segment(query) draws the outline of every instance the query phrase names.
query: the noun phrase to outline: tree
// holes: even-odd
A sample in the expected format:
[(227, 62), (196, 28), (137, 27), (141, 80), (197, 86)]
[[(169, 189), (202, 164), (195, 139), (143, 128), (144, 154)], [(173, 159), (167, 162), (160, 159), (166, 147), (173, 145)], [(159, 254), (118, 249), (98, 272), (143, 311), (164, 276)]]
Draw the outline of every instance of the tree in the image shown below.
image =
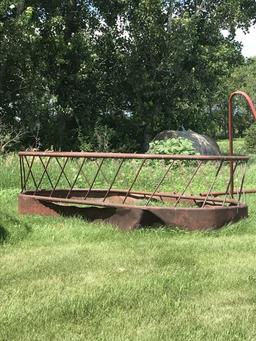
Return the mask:
[[(22, 138), (25, 145), (35, 144), (41, 148), (70, 149), (78, 149), (81, 143), (99, 150), (107, 147), (117, 150), (143, 150), (151, 138), (161, 130), (170, 128), (176, 129), (182, 126), (202, 132), (210, 131), (215, 133), (219, 130), (215, 119), (216, 113), (216, 100), (220, 98), (220, 83), (229, 76), (234, 68), (243, 63), (239, 44), (234, 39), (234, 28), (239, 27), (247, 29), (256, 16), (256, 5), (254, 0), (203, 1), (123, 0), (66, 0), (60, 1), (38, 0), (9, 1), (5, 0), (0, 3), (0, 113), (2, 122), (12, 126), (29, 132)], [(226, 38), (220, 33), (223, 28), (228, 29), (231, 34)]]
[[(231, 92), (238, 89), (246, 92), (253, 100), (256, 104), (256, 58), (252, 58), (247, 60), (244, 65), (240, 66), (234, 70), (228, 83), (229, 91)], [(236, 103), (234, 119), (234, 125), (238, 136), (242, 136), (245, 134), (246, 128), (247, 130), (254, 120), (250, 111), (247, 104), (243, 98), (236, 98)]]

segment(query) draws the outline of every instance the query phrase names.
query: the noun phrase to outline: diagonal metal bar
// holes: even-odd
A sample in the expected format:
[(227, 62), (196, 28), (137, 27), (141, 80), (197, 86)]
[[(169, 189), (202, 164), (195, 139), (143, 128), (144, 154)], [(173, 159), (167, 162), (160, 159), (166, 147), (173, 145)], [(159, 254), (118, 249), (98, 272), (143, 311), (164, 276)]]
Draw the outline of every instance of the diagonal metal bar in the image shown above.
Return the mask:
[(99, 165), (96, 173), (92, 183), (90, 186), (90, 187), (87, 192), (84, 198), (85, 201), (91, 191), (96, 180), (100, 171), (102, 166), (105, 159), (103, 158), (102, 157), (101, 163)]
[(50, 196), (51, 198), (56, 189), (58, 185), (62, 175), (64, 171), (68, 161), (68, 157), (67, 157), (63, 165), (63, 167), (61, 167), (61, 171), (57, 180), (57, 181), (50, 194)]
[(221, 169), (223, 164), (223, 160), (221, 161), (216, 173), (213, 181), (208, 191), (203, 203), (202, 208), (204, 208), (207, 201), (211, 192), (212, 192), (213, 187), (215, 184), (217, 178)]
[[(208, 163), (206, 159), (205, 165), (206, 166), (201, 168), (199, 176), (203, 179), (204, 179), (204, 187), (207, 188), (211, 186), (211, 178), (209, 176), (209, 170), (207, 170), (207, 167)], [(209, 162), (211, 166), (211, 164), (213, 163)]]
[[(196, 190), (194, 188), (194, 191), (191, 187), (193, 180), (189, 185), (187, 189), (185, 190), (189, 189), (191, 194), (194, 194), (192, 193)], [(202, 163), (201, 166), (200, 166), (198, 171), (203, 169), (203, 167), (200, 167), (205, 163), (202, 159), (200, 162)], [(198, 166), (199, 163), (199, 160), (196, 161)], [(209, 180), (208, 183), (209, 185)]]
[(109, 188), (106, 193), (103, 199), (103, 201), (104, 203), (111, 190), (117, 177), (122, 166), (124, 162), (124, 159), (122, 159), (117, 170), (115, 175), (111, 183)]
[(132, 183), (130, 187), (127, 192), (123, 201), (123, 205), (126, 202), (127, 198), (129, 195), (135, 183), (136, 182), (139, 175), (146, 161), (146, 159), (144, 159), (141, 164), (138, 170)]
[(25, 185), (26, 187), (30, 174), (31, 174), (32, 179), (34, 183), (35, 188), (37, 186), (33, 173), (32, 168), (35, 158), (35, 156), (32, 157), (32, 160), (30, 165), (29, 163), (26, 156), (25, 155), (25, 160), (27, 164), (28, 168), (28, 172), (27, 177), (25, 181)]
[(159, 189), (166, 177), (169, 172), (173, 166), (174, 162), (174, 160), (173, 160), (162, 177), (160, 181), (157, 185), (154, 191), (151, 195), (146, 204), (146, 206), (148, 206), (150, 202), (156, 193)]
[[(103, 177), (107, 184), (108, 182), (109, 184), (109, 180), (105, 175), (100, 166), (100, 173), (101, 173)], [(99, 167), (99, 164), (97, 158), (95, 161), (98, 167)]]
[(203, 163), (203, 161), (199, 162), (197, 167), (195, 171), (193, 172), (192, 176), (189, 181), (185, 187), (183, 191), (180, 195), (175, 204), (174, 207), (176, 207), (180, 201), (182, 196), (183, 196), (186, 191), (190, 186), (194, 178), (201, 167)]
[[(234, 178), (234, 182), (233, 180), (234, 184), (234, 193), (235, 191), (235, 187), (236, 189), (236, 194), (238, 198), (239, 195), (239, 187), (240, 186), (236, 185), (235, 181), (237, 180), (238, 183), (239, 179), (239, 174), (237, 179)], [(240, 167), (240, 173), (242, 179), (242, 173), (243, 169), (242, 168), (242, 164)]]
[(46, 166), (45, 165), (41, 157), (42, 156), (39, 156), (39, 160), (40, 160), (42, 164), (44, 169), (43, 173), (35, 190), (34, 193), (35, 194), (38, 190), (43, 180), (45, 174), (47, 174), (48, 181), (49, 181), (52, 188), (53, 188), (53, 185), (51, 180), (47, 171), (47, 169), (49, 165), (51, 158), (49, 157), (47, 161)]
[[(86, 181), (88, 185), (89, 186), (90, 186), (90, 182), (84, 172), (83, 169), (81, 169), (81, 173), (84, 178)], [(79, 163), (78, 159), (75, 159), (76, 162), (79, 167), (80, 167), (80, 163)], [(86, 161), (89, 159), (85, 159)]]
[(39, 158), (42, 164), (43, 164), (44, 170), (42, 176), (41, 174), (41, 178), (40, 178), (38, 183), (35, 189), (34, 194), (35, 196), (35, 194), (38, 190), (41, 185), (42, 182), (45, 174), (46, 173), (46, 169), (44, 168), (47, 168), (49, 165), (51, 159), (49, 156), (46, 164), (46, 167), (44, 167), (44, 164), (42, 160), (41, 161), (41, 156), (39, 156)]
[(243, 164), (244, 169), (243, 172), (241, 183), (239, 193), (238, 201), (240, 201), (243, 191), (243, 189), (245, 178), (247, 168), (247, 164)]
[[(71, 187), (71, 184), (64, 170), (63, 173), (63, 174), (69, 186)], [(58, 158), (55, 158), (60, 168), (61, 170), (62, 168), (62, 166)]]
[(73, 183), (70, 188), (67, 194), (66, 198), (67, 198), (71, 195), (70, 194), (75, 186), (76, 183), (78, 179), (80, 174), (85, 162), (85, 158), (84, 157), (82, 164), (81, 164), (77, 174), (74, 181), (73, 182)]
[[(229, 177), (229, 181), (225, 192), (225, 196), (222, 204), (223, 207), (226, 203), (227, 198), (229, 191), (229, 189), (231, 185), (231, 181), (232, 181), (231, 177)], [(233, 168), (233, 177), (235, 174), (236, 170), (238, 166), (238, 160), (237, 162), (236, 160), (235, 165)]]

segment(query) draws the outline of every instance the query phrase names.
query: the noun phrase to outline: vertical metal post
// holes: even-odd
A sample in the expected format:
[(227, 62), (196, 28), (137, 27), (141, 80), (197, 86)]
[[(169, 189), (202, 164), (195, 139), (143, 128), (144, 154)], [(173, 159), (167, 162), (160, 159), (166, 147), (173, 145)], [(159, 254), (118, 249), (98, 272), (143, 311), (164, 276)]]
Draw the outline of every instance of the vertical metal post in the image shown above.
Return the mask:
[(35, 157), (34, 155), (32, 158), (32, 160), (30, 164), (29, 163), (27, 159), (27, 156), (24, 156), (25, 160), (27, 164), (28, 169), (28, 173), (24, 183), (26, 187), (26, 185), (27, 183), (30, 175), (30, 173), (35, 187), (37, 186), (34, 175), (32, 169), (34, 163)]
[[(228, 111), (228, 116), (229, 134), (229, 155), (232, 156), (233, 156), (233, 107), (232, 103), (233, 95), (232, 93), (230, 97), (229, 96)], [(234, 174), (233, 161), (230, 161), (230, 195), (233, 199), (234, 193)]]
[(25, 180), (26, 176), (26, 172), (24, 162), (24, 158), (22, 155), (21, 160), (22, 167), (23, 173), (23, 184), (22, 193), (25, 189), (26, 192), (26, 182)]
[(23, 192), (23, 185), (24, 187), (23, 182), (23, 170), (21, 158), (23, 157), (19, 156), (20, 171), (20, 175), (21, 187), (21, 192)]

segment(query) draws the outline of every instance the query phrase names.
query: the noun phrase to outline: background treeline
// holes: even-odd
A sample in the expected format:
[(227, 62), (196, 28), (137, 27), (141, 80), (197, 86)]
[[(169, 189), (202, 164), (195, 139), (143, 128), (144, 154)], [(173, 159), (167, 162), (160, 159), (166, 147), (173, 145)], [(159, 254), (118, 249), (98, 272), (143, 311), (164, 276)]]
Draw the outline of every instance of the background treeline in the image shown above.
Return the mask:
[[(164, 129), (178, 129), (182, 127), (218, 137), (227, 136), (227, 94), (237, 88), (247, 90), (252, 96), (256, 96), (256, 60), (245, 61), (241, 53), (241, 46), (234, 40), (236, 27), (247, 28), (256, 21), (256, 0), (197, 0), (182, 1), (146, 0), (51, 0), (47, 1), (31, 0), (0, 1), (0, 146), (2, 150), (20, 140), (19, 148), (51, 148), (65, 150), (106, 150), (143, 151), (155, 134)], [(241, 135), (249, 123), (246, 107), (240, 106), (235, 115), (237, 133)], [(229, 34), (223, 37), (222, 29), (228, 30)]]

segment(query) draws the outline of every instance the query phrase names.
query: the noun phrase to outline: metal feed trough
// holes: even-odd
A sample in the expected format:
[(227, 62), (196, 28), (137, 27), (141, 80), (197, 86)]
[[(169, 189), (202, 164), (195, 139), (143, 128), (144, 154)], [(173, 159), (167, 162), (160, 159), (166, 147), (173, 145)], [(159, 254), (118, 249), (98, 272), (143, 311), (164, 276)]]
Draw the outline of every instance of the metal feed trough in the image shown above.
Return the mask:
[[(127, 154), (113, 153), (55, 152), (24, 151), (19, 153), (21, 178), (21, 192), (19, 196), (19, 213), (24, 214), (30, 214), (76, 216), (81, 216), (90, 221), (100, 220), (127, 229), (132, 229), (142, 226), (166, 225), (191, 230), (203, 230), (219, 228), (228, 223), (247, 217), (248, 209), (244, 201), (244, 185), (246, 165), (249, 158), (245, 156), (233, 156), (233, 148), (230, 156), (225, 156)], [(229, 126), (232, 132), (232, 114)], [(233, 146), (231, 133), (229, 146)]]
[[(176, 226), (188, 229), (201, 229), (218, 228), (231, 221), (247, 216), (247, 206), (241, 202), (247, 157), (155, 155), (145, 154), (136, 154), (53, 152), (20, 152), (21, 178), (22, 191), (19, 197), (19, 209), (21, 213), (52, 215), (66, 214), (81, 215), (90, 220), (103, 219), (110, 223), (129, 229), (144, 225), (163, 225)], [(230, 192), (231, 181), (229, 169), (231, 160), (233, 164), (233, 179), (238, 189), (238, 194), (235, 199)], [(214, 189), (221, 193), (215, 194)], [(87, 206), (84, 210), (81, 205)]]

